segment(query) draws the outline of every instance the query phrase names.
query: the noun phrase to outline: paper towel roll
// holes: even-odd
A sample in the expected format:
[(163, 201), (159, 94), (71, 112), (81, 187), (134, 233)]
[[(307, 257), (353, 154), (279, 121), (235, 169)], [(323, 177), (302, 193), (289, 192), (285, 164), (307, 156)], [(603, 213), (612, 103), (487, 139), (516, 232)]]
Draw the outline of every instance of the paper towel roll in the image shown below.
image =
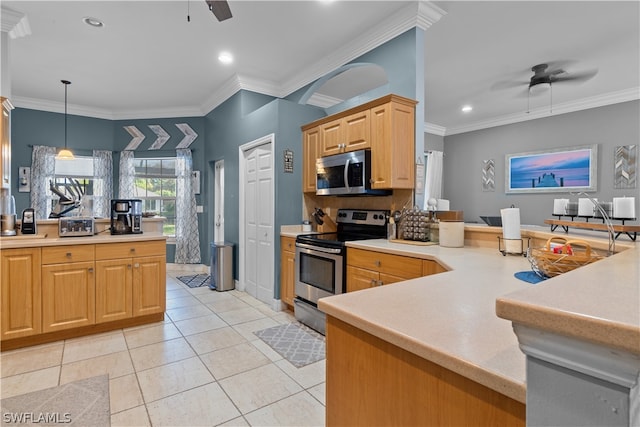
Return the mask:
[(636, 218), (635, 213), (635, 197), (613, 197), (613, 217), (620, 219), (632, 219)]
[(502, 226), (503, 234), (503, 239), (521, 239), (520, 224), (520, 212), (519, 208), (507, 208), (505, 209), (501, 209)]
[(569, 199), (554, 199), (553, 215), (561, 216), (566, 215), (566, 208), (569, 203)]
[[(578, 198), (578, 216), (585, 217), (593, 217), (595, 209), (595, 204), (588, 198)], [(598, 199), (593, 199), (596, 203)]]

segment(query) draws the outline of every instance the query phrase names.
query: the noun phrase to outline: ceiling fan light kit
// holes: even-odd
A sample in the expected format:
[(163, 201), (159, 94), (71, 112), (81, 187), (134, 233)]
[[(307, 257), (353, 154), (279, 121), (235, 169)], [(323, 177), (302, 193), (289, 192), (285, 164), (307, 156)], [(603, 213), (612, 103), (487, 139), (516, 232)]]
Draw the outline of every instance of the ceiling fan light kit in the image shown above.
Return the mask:
[(232, 17), (232, 12), (231, 14), (230, 8), (227, 1), (217, 0), (205, 0), (208, 6), (210, 11), (215, 15), (219, 22), (226, 20)]

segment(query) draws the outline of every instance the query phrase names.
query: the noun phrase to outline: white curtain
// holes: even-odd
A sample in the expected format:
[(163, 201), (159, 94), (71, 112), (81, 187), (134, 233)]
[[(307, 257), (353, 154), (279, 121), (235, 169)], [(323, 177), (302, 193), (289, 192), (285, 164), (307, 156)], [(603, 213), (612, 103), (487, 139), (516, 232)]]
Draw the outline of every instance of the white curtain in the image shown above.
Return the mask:
[(442, 199), (442, 186), (443, 164), (443, 152), (439, 151), (430, 151), (427, 155), (426, 163), (425, 182), (425, 191), (423, 209), (428, 209), (428, 200), (431, 198), (438, 199)]
[(33, 146), (32, 154), (31, 175), (31, 188), (30, 199), (31, 206), (35, 211), (35, 215), (36, 219), (47, 219), (51, 210), (51, 201), (50, 181), (53, 181), (55, 173), (55, 162), (56, 148), (48, 146)]
[(93, 150), (94, 175), (93, 186), (93, 216), (98, 217), (106, 218), (110, 217), (110, 201), (113, 196), (113, 165), (112, 152), (103, 150)]
[(135, 160), (133, 151), (125, 150), (120, 153), (119, 172), (119, 198), (124, 199), (130, 199), (135, 198), (136, 194), (135, 187)]
[(193, 170), (191, 150), (187, 149), (178, 149), (176, 152), (176, 173), (177, 177), (176, 206), (176, 244), (175, 263), (201, 263), (200, 244), (195, 194), (192, 187), (192, 174)]

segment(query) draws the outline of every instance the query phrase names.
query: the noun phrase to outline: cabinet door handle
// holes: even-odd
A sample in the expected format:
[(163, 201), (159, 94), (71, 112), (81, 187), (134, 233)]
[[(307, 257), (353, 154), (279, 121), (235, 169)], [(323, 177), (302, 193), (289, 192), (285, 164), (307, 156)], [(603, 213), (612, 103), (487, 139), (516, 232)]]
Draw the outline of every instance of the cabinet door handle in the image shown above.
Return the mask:
[(131, 252), (135, 252), (135, 248), (131, 248), (130, 251)]
[(139, 268), (140, 264), (139, 263), (135, 263), (134, 266), (135, 268)]
[(94, 271), (94, 268), (90, 267), (89, 269), (88, 267), (88, 272), (91, 273), (95, 272)]
[(384, 285), (383, 281), (378, 281), (378, 286), (383, 286)]
[(129, 263), (127, 266), (128, 269), (131, 269), (132, 267), (131, 263), (130, 265)]
[(371, 286), (377, 286), (376, 281), (377, 280), (371, 279)]
[(376, 260), (375, 263), (376, 266), (379, 267), (381, 266), (381, 262), (380, 260)]
[(71, 258), (72, 257), (72, 253), (71, 252), (67, 252), (66, 255), (67, 258)]

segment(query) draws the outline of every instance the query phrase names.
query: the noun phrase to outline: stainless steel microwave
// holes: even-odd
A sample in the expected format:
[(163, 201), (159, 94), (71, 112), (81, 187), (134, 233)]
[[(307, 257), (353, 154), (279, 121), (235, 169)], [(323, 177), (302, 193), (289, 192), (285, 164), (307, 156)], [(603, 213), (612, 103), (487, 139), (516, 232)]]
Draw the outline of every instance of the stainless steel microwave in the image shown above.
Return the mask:
[(371, 150), (359, 150), (350, 152), (323, 157), (316, 160), (316, 195), (337, 195), (341, 196), (352, 195), (386, 195), (391, 194), (390, 190), (371, 189)]

